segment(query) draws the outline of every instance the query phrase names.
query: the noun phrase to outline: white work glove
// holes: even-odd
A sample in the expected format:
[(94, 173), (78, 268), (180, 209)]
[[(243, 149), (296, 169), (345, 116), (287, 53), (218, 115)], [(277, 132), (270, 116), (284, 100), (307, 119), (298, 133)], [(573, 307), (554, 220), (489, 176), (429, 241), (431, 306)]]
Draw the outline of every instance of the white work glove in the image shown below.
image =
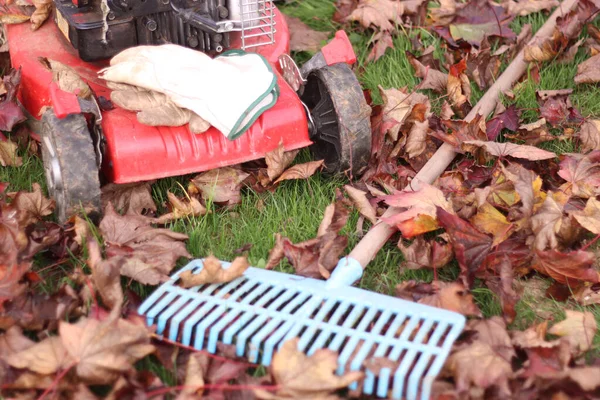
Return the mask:
[(210, 128), (210, 124), (199, 116), (187, 109), (181, 108), (168, 99), (166, 95), (154, 91), (150, 91), (127, 84), (108, 82), (108, 86), (111, 90), (111, 101), (118, 106), (124, 109), (136, 112), (138, 121), (144, 125), (155, 126), (171, 126), (175, 127), (189, 124), (190, 131), (193, 133), (202, 133)]
[(261, 55), (239, 51), (230, 51), (214, 59), (201, 52), (173, 44), (156, 46), (140, 46), (127, 49), (116, 55), (110, 62), (110, 66), (100, 71), (100, 77), (108, 82), (123, 83), (163, 94), (177, 106), (191, 111), (219, 130), (229, 139), (235, 139), (249, 128), (252, 123), (266, 110), (274, 105), (278, 96), (277, 78), (268, 62)]

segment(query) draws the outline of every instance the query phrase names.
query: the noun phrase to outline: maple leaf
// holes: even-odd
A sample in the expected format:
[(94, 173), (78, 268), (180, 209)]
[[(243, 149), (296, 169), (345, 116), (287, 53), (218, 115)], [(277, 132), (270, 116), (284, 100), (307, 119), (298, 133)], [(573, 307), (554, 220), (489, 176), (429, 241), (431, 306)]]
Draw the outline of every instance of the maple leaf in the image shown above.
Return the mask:
[(320, 32), (313, 30), (298, 18), (289, 16), (284, 14), (284, 16), (290, 32), (290, 51), (300, 51), (315, 52), (319, 51), (322, 46), (322, 43), (326, 41), (329, 35), (327, 32)]
[(550, 133), (547, 127), (547, 123), (545, 117), (529, 124), (523, 124), (519, 126), (518, 131), (514, 134), (505, 134), (504, 137), (510, 139), (522, 141), (528, 145), (536, 145), (544, 142), (556, 140), (563, 140), (571, 137), (568, 135), (564, 135), (556, 136)]
[(358, 5), (358, 0), (337, 0), (335, 5), (336, 9), (332, 19), (336, 22), (341, 23), (355, 10)]
[(564, 33), (557, 28), (555, 28), (551, 37), (538, 37), (524, 47), (524, 57), (526, 62), (544, 62), (552, 60), (565, 50), (568, 45), (568, 39)]
[(393, 40), (390, 32), (386, 31), (382, 31), (377, 33), (369, 43), (374, 43), (372, 48), (367, 57), (367, 62), (371, 62), (376, 61), (383, 56), (388, 48), (394, 49)]
[(151, 188), (153, 182), (135, 182), (137, 183), (119, 184), (110, 183), (102, 186), (102, 207), (104, 210), (109, 202), (113, 204), (114, 209), (125, 214), (143, 214), (148, 211), (157, 212), (157, 207), (152, 197)]
[(594, 150), (600, 150), (600, 120), (587, 119), (582, 125), (579, 134), (579, 138), (581, 142), (582, 148), (582, 152), (586, 152)]
[(541, 190), (543, 182), (541, 178), (532, 171), (525, 168), (518, 164), (514, 163), (507, 166), (501, 165), (501, 169), (504, 176), (513, 183), (515, 189), (519, 195), (519, 199), (522, 205), (516, 216), (511, 212), (513, 219), (520, 218), (528, 218), (543, 205), (546, 195)]
[(486, 123), (486, 130), (487, 136), (489, 141), (495, 141), (497, 137), (503, 129), (507, 129), (513, 132), (517, 130), (519, 126), (518, 122), (519, 120), (519, 116), (517, 112), (516, 108), (513, 104), (505, 111), (495, 116)]
[(597, 324), (593, 313), (588, 311), (584, 312), (569, 310), (565, 310), (566, 315), (566, 319), (552, 326), (548, 332), (548, 333), (562, 337), (568, 341), (574, 354), (580, 354), (590, 349), (595, 335), (597, 331)]
[(586, 198), (593, 197), (600, 193), (600, 150), (593, 151), (585, 155), (581, 154), (563, 154), (561, 157), (560, 168), (558, 175), (568, 183), (561, 186), (561, 190), (566, 193), (570, 193), (575, 196)]
[(294, 268), (297, 275), (318, 279), (323, 278), (329, 278), (330, 272), (335, 268), (340, 257), (346, 247), (348, 242), (348, 238), (344, 236), (340, 236), (334, 232), (328, 232), (314, 239), (295, 244), (285, 237), (282, 243), (285, 256)]
[(200, 192), (203, 198), (208, 201), (209, 200), (216, 203), (224, 203), (228, 205), (232, 205), (241, 203), (241, 196), (240, 191), (243, 181), (250, 175), (238, 169), (231, 167), (226, 167), (208, 171), (197, 176), (192, 179), (188, 188), (188, 192), (191, 196)]
[(32, 185), (33, 191), (29, 192), (19, 191), (14, 198), (12, 205), (16, 207), (19, 213), (19, 225), (25, 227), (42, 219), (43, 217), (51, 214), (54, 208), (55, 204), (54, 200), (49, 199), (44, 196), (38, 183), (34, 182)]
[(404, 261), (402, 262), (402, 266), (409, 269), (417, 269), (428, 268), (435, 269), (444, 267), (452, 260), (453, 254), (451, 247), (447, 242), (441, 243), (435, 240), (427, 241), (423, 236), (419, 236), (407, 247), (404, 246), (401, 239), (398, 243), (398, 247), (401, 251), (404, 257)]
[(8, 356), (25, 350), (36, 344), (24, 335), (22, 329), (16, 326), (14, 326), (8, 329), (7, 328), (6, 332), (0, 335), (0, 358), (4, 358)]
[(593, 253), (581, 250), (575, 250), (570, 252), (564, 253), (555, 250), (541, 251), (536, 249), (531, 267), (537, 271), (554, 279), (558, 282), (566, 285), (573, 286), (582, 281), (596, 283), (600, 282), (600, 274), (594, 269), (595, 257)]
[(453, 146), (456, 150), (461, 151), (463, 143), (476, 140), (486, 141), (487, 137), (485, 130), (485, 125), (482, 126), (482, 117), (478, 116), (468, 123), (462, 120), (450, 120), (442, 121), (445, 126), (450, 130), (449, 134), (436, 130), (431, 131), (429, 134)]
[(258, 398), (267, 400), (285, 398), (310, 399), (332, 399), (331, 395), (337, 390), (347, 387), (353, 382), (361, 380), (365, 373), (358, 371), (349, 371), (340, 376), (335, 373), (338, 366), (338, 353), (328, 349), (318, 349), (312, 355), (307, 356), (298, 349), (299, 338), (294, 338), (286, 341), (275, 354), (270, 370), (277, 388), (276, 392), (272, 393), (259, 389), (253, 389)]
[(344, 19), (347, 21), (358, 21), (366, 28), (373, 26), (377, 27), (382, 31), (392, 31), (395, 27), (391, 24), (401, 23), (401, 16), (405, 13), (404, 5), (402, 2), (389, 0), (359, 0), (357, 7)]
[(481, 316), (481, 312), (475, 303), (473, 296), (469, 290), (461, 283), (457, 282), (445, 282), (435, 281), (431, 284), (425, 283), (418, 283), (412, 279), (401, 283), (396, 286), (395, 291), (396, 296), (404, 299), (460, 313), (467, 316)]
[(186, 373), (183, 393), (191, 395), (195, 394), (201, 396), (204, 394), (204, 387), (206, 383), (216, 385), (221, 384), (225, 384), (230, 381), (239, 377), (244, 373), (247, 368), (246, 364), (237, 362), (218, 359), (211, 357), (205, 353), (199, 352), (190, 354), (186, 367)]
[(4, 265), (0, 264), (0, 312), (3, 308), (3, 303), (17, 297), (23, 293), (26, 288), (26, 285), (19, 283), (23, 277), (30, 269), (30, 264), (20, 264)]
[(565, 204), (568, 199), (559, 192), (557, 193), (548, 193), (541, 208), (538, 211), (531, 219), (532, 229), (536, 236), (534, 244), (536, 249), (543, 250), (549, 247), (553, 249), (557, 247), (559, 242), (559, 238), (569, 227), (568, 221), (563, 216), (563, 209)]
[(447, 93), (452, 107), (460, 117), (465, 117), (471, 108), (470, 101), (471, 89), (469, 80), (465, 72), (467, 68), (466, 59), (462, 59), (460, 62), (451, 66), (448, 76), (447, 87)]
[(323, 166), (325, 160), (320, 160), (316, 161), (312, 161), (305, 163), (295, 165), (289, 168), (283, 172), (275, 182), (278, 183), (285, 180), (307, 179), (316, 173), (317, 170)]
[(100, 247), (95, 239), (91, 238), (87, 243), (88, 251), (89, 254), (87, 263), (92, 271), (92, 277), (95, 287), (98, 291), (104, 303), (111, 308), (120, 308), (123, 303), (124, 297), (120, 279), (122, 258), (114, 258), (110, 261), (106, 261), (102, 259)]
[(406, 51), (405, 54), (415, 71), (417, 77), (423, 79), (418, 86), (421, 89), (431, 89), (442, 94), (446, 91), (448, 79), (448, 74), (442, 72), (430, 66), (425, 65), (410, 52)]
[(588, 200), (584, 209), (582, 210), (577, 210), (571, 213), (580, 225), (587, 230), (597, 235), (600, 235), (600, 201), (593, 197), (588, 199)]
[[(12, 131), (15, 125), (26, 120), (26, 117), (21, 108), (16, 101), (16, 96), (20, 85), (21, 77), (21, 68), (11, 70), (3, 79), (4, 86), (7, 93), (4, 99), (0, 104), (0, 130), (8, 132)], [(11, 150), (9, 145), (10, 141), (0, 141), (0, 162), (2, 166), (10, 165), (21, 166), (20, 158), (11, 157), (9, 160), (8, 155), (14, 154), (15, 150)], [(0, 140), (4, 137), (0, 135)]]
[(410, 158), (414, 158), (419, 156), (425, 152), (427, 148), (427, 135), (429, 131), (429, 120), (423, 121), (416, 121), (413, 125), (409, 132), (406, 143), (405, 150), (409, 157)]
[[(504, 318), (507, 323), (512, 323), (517, 315), (515, 308), (520, 297), (514, 289), (514, 273), (511, 261), (509, 257), (504, 254), (497, 263), (494, 269), (497, 274), (490, 274), (485, 277), (485, 284), (498, 298), (502, 307), (503, 315)], [(488, 267), (486, 263), (487, 259), (483, 263)], [(488, 258), (492, 256), (489, 254)]]
[(466, 282), (471, 285), (483, 262), (491, 250), (493, 241), (489, 236), (481, 232), (468, 222), (455, 215), (451, 214), (438, 206), (437, 211), (437, 218), (441, 227), (442, 227), (448, 232), (456, 257), (461, 269), (461, 274), (466, 278)]
[(354, 205), (361, 215), (362, 215), (374, 225), (377, 221), (377, 217), (376, 210), (366, 197), (366, 193), (360, 190), (349, 185), (345, 185), (344, 188), (347, 194), (348, 194)]
[(532, 146), (522, 145), (506, 142), (502, 143), (476, 140), (469, 140), (464, 142), (463, 149), (465, 149), (464, 145), (470, 146), (483, 147), (487, 153), (497, 157), (505, 157), (509, 156), (515, 158), (525, 159), (533, 161), (546, 160), (556, 157), (555, 153)]
[(46, 375), (53, 374), (62, 369), (69, 368), (74, 361), (65, 347), (61, 339), (56, 336), (46, 338), (42, 341), (31, 346), (17, 353), (13, 353), (6, 358), (7, 363), (15, 368), (26, 369), (37, 373)]
[(188, 217), (195, 217), (204, 215), (207, 213), (207, 209), (203, 206), (197, 198), (187, 195), (184, 199), (180, 199), (168, 190), (167, 192), (167, 196), (170, 203), (171, 211), (169, 213), (162, 215), (154, 220), (158, 224), (163, 224), (178, 219)]
[(476, 227), (482, 231), (491, 234), (494, 238), (492, 246), (496, 246), (508, 238), (516, 229), (516, 225), (508, 221), (505, 215), (503, 214), (490, 204), (487, 202), (478, 208), (477, 214), (471, 219), (471, 223)]
[[(299, 150), (290, 151), (286, 152), (283, 145), (281, 141), (276, 149), (266, 154), (265, 159), (267, 166), (267, 175), (269, 179), (269, 183), (271, 182), (280, 176), (288, 166), (292, 163), (299, 151)], [(267, 185), (263, 183), (263, 187)]]
[(250, 265), (245, 257), (236, 257), (232, 263), (228, 267), (224, 268), (220, 260), (211, 255), (204, 260), (202, 269), (196, 273), (192, 273), (192, 271), (184, 271), (180, 276), (182, 287), (188, 288), (205, 284), (222, 283), (229, 282), (243, 275), (246, 270)]
[[(114, 210), (110, 202), (99, 227), (106, 244), (106, 251), (109, 259), (115, 256), (121, 256), (131, 259), (138, 259), (146, 269), (153, 269), (162, 276), (166, 276), (175, 265), (176, 261), (181, 257), (191, 258), (183, 242), (189, 237), (185, 234), (177, 233), (167, 229), (158, 229), (151, 226), (152, 219), (141, 216), (131, 215), (120, 216)], [(131, 277), (137, 279), (135, 275)]]
[(420, 93), (409, 93), (404, 89), (385, 89), (381, 86), (378, 86), (383, 103), (383, 118), (382, 125), (391, 125), (392, 127), (387, 130), (389, 136), (395, 143), (398, 139), (398, 134), (402, 125), (409, 116), (415, 105), (427, 103), (429, 99), (424, 95)]
[(404, 237), (408, 238), (416, 236), (426, 232), (438, 229), (438, 225), (436, 221), (436, 207), (440, 207), (446, 210), (452, 210), (450, 203), (446, 200), (442, 191), (428, 184), (423, 184), (419, 190), (415, 191), (402, 191), (382, 198), (389, 206), (408, 209), (389, 217), (383, 218), (383, 221), (391, 225), (397, 226), (401, 231)]
[(557, 346), (559, 342), (558, 341), (548, 342), (545, 339), (548, 326), (548, 320), (541, 323), (530, 327), (523, 331), (511, 331), (511, 341), (514, 346), (523, 349), (538, 347), (551, 348)]
[(577, 66), (577, 73), (574, 79), (575, 83), (579, 84), (586, 83), (596, 83), (600, 81), (600, 69), (598, 65), (600, 62), (600, 54), (596, 54), (590, 58), (585, 61), (581, 63)]
[(537, 91), (536, 95), (540, 104), (540, 110), (541, 116), (547, 120), (551, 125), (559, 125), (573, 123), (581, 123), (583, 119), (578, 110), (573, 107), (568, 96), (574, 91), (571, 89), (565, 89), (563, 90), (541, 91)]
[(94, 384), (108, 384), (113, 382), (123, 373), (133, 369), (133, 363), (153, 352), (155, 348), (150, 343), (150, 335), (147, 329), (141, 325), (132, 323), (122, 319), (100, 321), (89, 318), (83, 318), (73, 325), (62, 320), (59, 324), (60, 339), (69, 355), (76, 363), (75, 369), (78, 376), (86, 382)]
[(329, 232), (339, 233), (345, 226), (349, 218), (350, 210), (346, 199), (342, 197), (336, 196), (337, 198), (335, 202), (327, 206), (323, 217), (318, 229), (317, 236), (321, 236)]
[(559, 5), (559, 2), (556, 0), (522, 0), (518, 1), (510, 0), (503, 4), (507, 9), (508, 13), (515, 16), (524, 16), (541, 11), (550, 9)]
[[(18, 148), (17, 144), (7, 139), (0, 135), (0, 165), (4, 167), (9, 166), (13, 166), (18, 167), (22, 165), (22, 157), (17, 156), (17, 152)], [(2, 113), (2, 107), (0, 103), (0, 120)]]

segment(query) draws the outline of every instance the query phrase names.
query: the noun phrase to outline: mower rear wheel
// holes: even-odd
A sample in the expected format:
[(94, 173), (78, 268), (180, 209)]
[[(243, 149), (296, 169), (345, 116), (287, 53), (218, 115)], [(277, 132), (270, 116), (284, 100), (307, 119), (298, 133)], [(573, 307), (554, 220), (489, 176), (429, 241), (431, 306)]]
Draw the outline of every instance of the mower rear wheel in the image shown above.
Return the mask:
[(42, 117), (42, 155), (49, 194), (56, 202), (56, 213), (60, 223), (66, 222), (69, 217), (82, 211), (93, 217), (98, 217), (101, 207), (99, 171), (96, 164), (96, 156), (92, 139), (85, 116), (80, 114), (70, 115), (62, 119), (57, 118), (52, 110), (47, 110)]
[(325, 160), (325, 172), (331, 174), (346, 174), (352, 177), (358, 176), (367, 165), (369, 160), (371, 148), (371, 131), (370, 118), (371, 110), (366, 101), (359, 83), (355, 75), (348, 65), (340, 63), (313, 71), (309, 75), (302, 94), (301, 99), (309, 110), (313, 126), (311, 139), (314, 143), (310, 148), (315, 158)]

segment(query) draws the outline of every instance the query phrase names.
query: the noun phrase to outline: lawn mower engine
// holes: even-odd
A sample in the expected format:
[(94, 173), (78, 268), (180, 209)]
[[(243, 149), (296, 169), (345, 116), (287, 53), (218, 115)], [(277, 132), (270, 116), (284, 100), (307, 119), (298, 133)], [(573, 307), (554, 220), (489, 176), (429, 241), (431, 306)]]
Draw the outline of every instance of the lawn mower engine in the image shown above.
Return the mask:
[[(273, 40), (273, 0), (79, 0), (55, 0), (56, 8), (56, 22), (60, 30), (77, 50), (80, 58), (84, 61), (95, 61), (109, 58), (127, 48), (139, 45), (155, 45), (173, 43), (211, 54), (218, 54), (231, 46), (230, 32), (241, 32), (243, 41), (245, 31), (260, 28), (259, 34), (262, 38), (259, 45), (270, 44)], [(242, 49), (258, 45), (255, 40), (251, 45), (242, 42)]]

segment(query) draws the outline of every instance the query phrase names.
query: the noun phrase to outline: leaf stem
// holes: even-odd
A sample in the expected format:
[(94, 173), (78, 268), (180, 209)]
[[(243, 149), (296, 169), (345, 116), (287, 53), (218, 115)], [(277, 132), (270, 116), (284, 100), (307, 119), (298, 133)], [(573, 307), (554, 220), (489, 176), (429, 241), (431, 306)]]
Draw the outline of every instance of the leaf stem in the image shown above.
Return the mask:
[(600, 234), (599, 234), (591, 240), (591, 241), (581, 248), (581, 250), (586, 250), (593, 244), (600, 239)]
[(38, 398), (37, 400), (43, 400), (45, 397), (47, 395), (53, 390), (55, 386), (57, 386), (60, 381), (72, 368), (76, 366), (76, 363), (72, 363), (69, 367), (65, 369), (58, 375), (56, 377), (50, 385)]

